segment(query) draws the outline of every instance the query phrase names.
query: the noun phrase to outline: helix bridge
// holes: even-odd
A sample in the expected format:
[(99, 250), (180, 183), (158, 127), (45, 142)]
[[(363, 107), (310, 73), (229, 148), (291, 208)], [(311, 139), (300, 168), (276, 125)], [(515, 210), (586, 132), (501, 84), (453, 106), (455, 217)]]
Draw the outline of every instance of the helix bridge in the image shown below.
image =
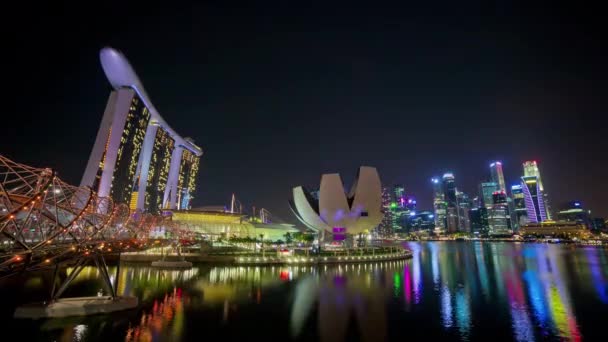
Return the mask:
[[(59, 288), (53, 285), (52, 298), (59, 297), (67, 285), (75, 278), (85, 265), (93, 264), (99, 268), (103, 280), (109, 287), (110, 292), (115, 296), (115, 287), (111, 284), (105, 260), (109, 255), (116, 255), (128, 251), (141, 251), (149, 248), (179, 243), (179, 241), (193, 241), (192, 233), (187, 227), (171, 221), (170, 217), (140, 213), (131, 213), (127, 205), (123, 203), (115, 203), (111, 198), (101, 197), (89, 187), (79, 187), (68, 184), (59, 178), (54, 170), (47, 168), (38, 168), (18, 163), (0, 155), (0, 278), (31, 271), (48, 268), (57, 270), (65, 266), (71, 266), (74, 270)], [(162, 239), (150, 239), (153, 230), (162, 230), (168, 238)]]

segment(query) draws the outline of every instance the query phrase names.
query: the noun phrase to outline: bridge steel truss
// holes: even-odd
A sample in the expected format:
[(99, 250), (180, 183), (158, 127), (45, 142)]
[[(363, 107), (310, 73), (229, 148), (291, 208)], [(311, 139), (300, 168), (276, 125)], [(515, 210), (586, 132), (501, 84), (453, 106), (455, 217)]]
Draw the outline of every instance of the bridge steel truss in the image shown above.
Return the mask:
[[(55, 276), (51, 293), (51, 299), (57, 299), (85, 266), (92, 263), (99, 268), (102, 278), (113, 298), (116, 294), (118, 277), (111, 283), (104, 255), (144, 249), (148, 247), (148, 239), (152, 230), (161, 227), (177, 239), (189, 237), (190, 231), (163, 217), (146, 214), (131, 214), (127, 205), (122, 203), (114, 203), (111, 198), (98, 196), (90, 187), (76, 187), (61, 180), (51, 168), (37, 168), (15, 162), (0, 154), (0, 278), (24, 272), (45, 268), (55, 268)], [(72, 266), (73, 270), (61, 285), (57, 287), (57, 274), (60, 267)]]

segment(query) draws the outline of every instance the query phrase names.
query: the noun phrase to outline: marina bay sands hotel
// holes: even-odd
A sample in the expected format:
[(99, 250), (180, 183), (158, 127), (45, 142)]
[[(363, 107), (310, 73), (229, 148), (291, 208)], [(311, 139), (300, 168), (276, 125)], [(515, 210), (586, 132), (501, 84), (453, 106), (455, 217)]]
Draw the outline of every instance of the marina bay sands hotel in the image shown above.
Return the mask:
[(183, 138), (167, 124), (153, 105), (137, 75), (123, 54), (113, 48), (103, 48), (100, 53), (101, 64), (106, 76), (113, 88), (108, 100), (98, 133), (81, 182), (81, 186), (89, 186), (103, 197), (109, 196), (116, 202), (128, 204), (131, 209), (157, 214), (164, 209), (181, 210), (188, 209), (195, 190), (200, 158), (204, 152), (189, 138)]

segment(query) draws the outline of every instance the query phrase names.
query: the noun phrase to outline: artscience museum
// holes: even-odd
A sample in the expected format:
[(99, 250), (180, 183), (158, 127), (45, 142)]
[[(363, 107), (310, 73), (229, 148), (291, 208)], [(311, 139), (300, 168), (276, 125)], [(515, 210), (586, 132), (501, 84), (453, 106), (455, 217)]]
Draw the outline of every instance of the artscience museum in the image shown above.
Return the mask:
[(346, 192), (340, 175), (336, 173), (322, 175), (317, 197), (301, 185), (293, 188), (293, 198), (289, 201), (291, 209), (297, 218), (307, 227), (326, 236), (333, 236), (334, 241), (343, 239), (348, 235), (356, 235), (369, 232), (380, 224), (383, 216), (381, 209), (381, 182), (376, 168), (367, 166), (360, 166), (350, 191)]

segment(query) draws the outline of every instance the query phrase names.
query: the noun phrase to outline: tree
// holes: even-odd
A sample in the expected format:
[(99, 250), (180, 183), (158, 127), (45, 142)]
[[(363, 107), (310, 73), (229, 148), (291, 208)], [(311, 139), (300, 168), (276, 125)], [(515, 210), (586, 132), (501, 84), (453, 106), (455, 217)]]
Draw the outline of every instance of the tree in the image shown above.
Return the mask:
[(292, 234), (293, 241), (298, 242), (302, 242), (303, 234), (304, 233), (298, 232)]
[(291, 234), (291, 233), (288, 232), (284, 234), (286, 244), (288, 244), (288, 245), (292, 243), (293, 242), (293, 238)]

